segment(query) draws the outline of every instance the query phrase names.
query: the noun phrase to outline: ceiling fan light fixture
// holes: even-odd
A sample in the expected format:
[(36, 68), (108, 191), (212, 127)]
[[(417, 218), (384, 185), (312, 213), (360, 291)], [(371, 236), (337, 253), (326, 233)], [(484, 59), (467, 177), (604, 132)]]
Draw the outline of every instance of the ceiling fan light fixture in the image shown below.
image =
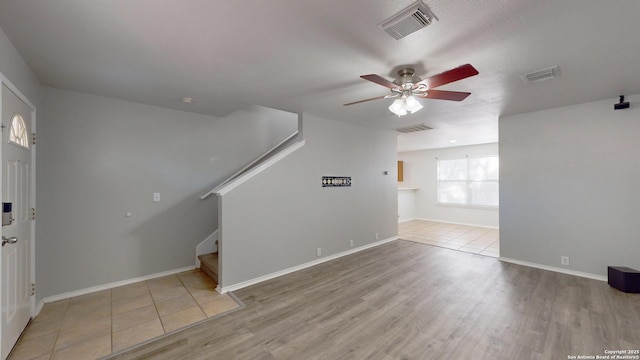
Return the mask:
[(407, 113), (406, 102), (404, 98), (400, 98), (395, 100), (394, 101), (388, 108), (391, 112), (398, 116), (402, 116), (407, 115)]
[(406, 102), (406, 108), (409, 112), (414, 113), (422, 109), (423, 107), (419, 101), (413, 96), (408, 96), (406, 99), (405, 104)]
[(403, 116), (408, 114), (408, 112), (414, 113), (418, 111), (423, 108), (419, 101), (412, 96), (409, 96), (397, 99), (390, 105), (388, 109), (393, 113), (398, 116)]

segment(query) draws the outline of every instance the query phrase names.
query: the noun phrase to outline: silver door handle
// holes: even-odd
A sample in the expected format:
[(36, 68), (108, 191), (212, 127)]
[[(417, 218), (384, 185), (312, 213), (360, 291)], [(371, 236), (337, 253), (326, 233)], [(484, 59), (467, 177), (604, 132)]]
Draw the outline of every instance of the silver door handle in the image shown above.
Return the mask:
[(10, 237), (8, 238), (4, 236), (2, 236), (2, 246), (4, 246), (8, 243), (9, 244), (13, 244), (17, 242), (18, 240), (18, 238), (16, 237)]

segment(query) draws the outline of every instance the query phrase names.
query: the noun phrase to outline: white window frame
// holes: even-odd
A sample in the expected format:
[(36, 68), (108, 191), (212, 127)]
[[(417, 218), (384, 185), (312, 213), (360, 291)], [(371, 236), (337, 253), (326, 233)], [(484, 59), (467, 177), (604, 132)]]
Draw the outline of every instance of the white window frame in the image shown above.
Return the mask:
[[(472, 201), (473, 189), (472, 184), (477, 183), (495, 183), (499, 186), (499, 178), (496, 180), (471, 180), (469, 159), (499, 158), (498, 155), (488, 155), (486, 156), (478, 156), (472, 157), (466, 156), (463, 158), (441, 159), (436, 159), (436, 205), (445, 206), (471, 208), (498, 209), (499, 207), (499, 198), (498, 201), (498, 205), (491, 205), (473, 204)], [(464, 180), (460, 179), (456, 180), (442, 180), (439, 178), (440, 174), (439, 170), (441, 161), (459, 161), (463, 159), (466, 163), (466, 175)], [(441, 183), (446, 183), (448, 182), (455, 183), (465, 182), (466, 197), (464, 203), (450, 202), (445, 202), (440, 200), (440, 189)]]
[[(25, 149), (30, 150), (30, 140), (29, 128), (21, 114), (15, 112), (11, 117), (11, 119), (8, 130), (9, 130), (8, 143), (19, 147)], [(18, 126), (15, 126), (17, 122)]]

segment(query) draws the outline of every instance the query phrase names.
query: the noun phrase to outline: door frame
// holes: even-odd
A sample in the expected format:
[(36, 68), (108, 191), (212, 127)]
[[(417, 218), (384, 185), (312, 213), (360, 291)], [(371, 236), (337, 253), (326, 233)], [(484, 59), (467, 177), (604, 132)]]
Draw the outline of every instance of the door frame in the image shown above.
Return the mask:
[[(10, 81), (0, 72), (0, 114), (2, 114), (2, 93), (4, 90), (3, 84), (20, 99), (31, 111), (31, 116), (30, 133), (36, 133), (36, 109), (32, 102)], [(35, 284), (35, 226), (36, 220), (32, 220), (31, 225), (30, 254), (30, 282)], [(31, 194), (32, 194), (30, 207), (35, 208), (36, 200), (36, 188), (35, 184), (36, 176), (36, 145), (31, 146), (31, 160), (32, 164), (31, 179)], [(36, 307), (36, 297), (35, 295), (30, 298), (30, 308), (31, 318), (35, 317), (39, 311)], [(2, 189), (2, 175), (3, 167), (0, 165), (0, 189)], [(0, 257), (0, 278), (1, 280), (3, 266), (2, 261), (2, 257)], [(0, 286), (0, 306), (2, 306), (3, 290)], [(2, 157), (2, 152), (3, 146), (0, 145), (0, 160)], [(3, 235), (3, 230), (0, 225), (0, 236)], [(0, 337), (2, 337), (2, 330), (0, 327)]]

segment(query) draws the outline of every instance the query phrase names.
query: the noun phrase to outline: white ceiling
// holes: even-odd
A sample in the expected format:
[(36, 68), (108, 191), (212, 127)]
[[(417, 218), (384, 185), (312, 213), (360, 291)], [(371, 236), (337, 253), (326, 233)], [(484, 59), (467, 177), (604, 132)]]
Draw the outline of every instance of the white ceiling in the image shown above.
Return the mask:
[[(0, 26), (44, 85), (221, 117), (250, 103), (295, 112), (306, 112), (333, 119), (387, 130), (423, 122), (435, 130), (399, 136), (399, 151), (450, 146), (449, 140), (456, 139), (455, 146), (498, 141), (498, 118), (501, 116), (609, 98), (616, 103), (618, 95), (640, 93), (640, 0), (557, 0), (424, 0), (440, 21), (397, 42), (379, 29), (376, 25), (413, 2), (408, 0), (109, 0), (0, 0)], [(481, 74), (438, 88), (442, 90), (469, 91), (473, 94), (462, 102), (423, 99), (424, 110), (398, 119), (386, 109), (392, 100), (381, 100), (345, 107), (344, 103), (387, 94), (388, 89), (358, 78), (363, 74), (375, 73), (392, 80), (398, 67), (410, 63), (423, 78), (466, 63), (472, 64)], [(561, 75), (553, 80), (525, 85), (519, 75), (558, 64)], [(186, 106), (178, 99), (186, 96), (196, 100)]]

